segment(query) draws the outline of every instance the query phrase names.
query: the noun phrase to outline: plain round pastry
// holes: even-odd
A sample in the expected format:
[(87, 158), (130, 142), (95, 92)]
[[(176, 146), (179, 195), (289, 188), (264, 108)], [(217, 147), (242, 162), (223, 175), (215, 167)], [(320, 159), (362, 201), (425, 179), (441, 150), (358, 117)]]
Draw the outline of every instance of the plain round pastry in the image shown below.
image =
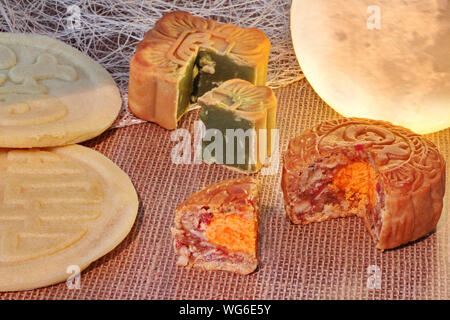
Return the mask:
[(85, 141), (99, 135), (112, 124), (118, 115), (122, 103), (118, 88), (108, 72), (99, 64), (79, 51), (60, 41), (44, 36), (28, 34), (0, 33), (0, 148), (21, 148), (61, 146)]
[(408, 1), (376, 0), (293, 0), (291, 10), (291, 31), (294, 48), (301, 67), (310, 84), (324, 101), (343, 116), (361, 117), (388, 121), (411, 129), (417, 133), (425, 134), (450, 127), (450, 11), (448, 1), (436, 0)]
[(0, 195), (0, 288), (0, 292), (26, 290), (46, 286), (68, 280), (74, 271), (81, 270), (113, 249), (125, 238), (133, 226), (138, 211), (138, 196), (128, 176), (107, 158), (92, 149), (78, 145), (62, 147), (25, 150), (17, 149), (1, 149), (0, 154)]

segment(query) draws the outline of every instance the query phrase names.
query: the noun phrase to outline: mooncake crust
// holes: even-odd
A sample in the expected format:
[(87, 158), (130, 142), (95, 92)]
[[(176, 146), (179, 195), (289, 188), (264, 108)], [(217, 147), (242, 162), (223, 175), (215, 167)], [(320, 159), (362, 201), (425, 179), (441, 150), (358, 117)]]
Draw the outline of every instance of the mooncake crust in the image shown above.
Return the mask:
[[(129, 177), (121, 169), (99, 152), (80, 145), (62, 147), (24, 150), (20, 149), (1, 149), (0, 154), (0, 165), (2, 177), (0, 184), (0, 191), (4, 195), (0, 204), (1, 213), (0, 226), (3, 238), (0, 256), (0, 292), (26, 290), (47, 286), (68, 280), (75, 270), (68, 267), (79, 267), (80, 272), (92, 263), (112, 250), (128, 235), (135, 221), (139, 204), (137, 193)], [(10, 240), (19, 242), (20, 237), (33, 240), (25, 241), (19, 246), (12, 246)], [(46, 244), (45, 239), (54, 239), (55, 241)]]
[(367, 218), (364, 217), (366, 225), (376, 242), (376, 246), (381, 249), (388, 249), (397, 247), (425, 236), (434, 230), (442, 212), (445, 189), (445, 161), (435, 145), (423, 137), (405, 128), (383, 121), (355, 118), (344, 118), (335, 120), (323, 122), (311, 129), (306, 130), (303, 134), (291, 140), (283, 159), (282, 188), (284, 195), (285, 208), (287, 215), (293, 223), (299, 223), (294, 217), (291, 200), (295, 191), (292, 186), (306, 167), (322, 157), (333, 152), (345, 152), (349, 151), (358, 153), (370, 163), (376, 172), (383, 191), (386, 211), (382, 217), (382, 223), (381, 232), (377, 240), (369, 227)]
[[(211, 261), (199, 261), (190, 256), (185, 258), (188, 259), (182, 264), (188, 268), (196, 268), (206, 270), (218, 270), (234, 272), (242, 274), (248, 274), (254, 271), (258, 265), (258, 241), (259, 233), (258, 229), (259, 219), (259, 202), (260, 184), (256, 179), (249, 177), (240, 178), (225, 180), (208, 186), (201, 190), (193, 194), (185, 201), (178, 206), (175, 212), (174, 226), (171, 230), (174, 240), (174, 249), (176, 253), (182, 256), (179, 248), (177, 248), (177, 236), (183, 228), (182, 217), (185, 213), (189, 213), (200, 209), (206, 206), (210, 207), (211, 211), (217, 210), (225, 204), (233, 207), (233, 212), (242, 215), (246, 215), (254, 220), (256, 224), (256, 233), (255, 254), (246, 254), (241, 262), (221, 261), (209, 260)], [(239, 193), (243, 190), (246, 194), (246, 197), (250, 198), (253, 203), (253, 212), (246, 212), (244, 208), (234, 203), (235, 192)]]
[(266, 79), (268, 55), (270, 50), (270, 42), (263, 32), (255, 28), (243, 28), (229, 24), (224, 24), (194, 16), (189, 13), (181, 11), (176, 11), (164, 15), (145, 35), (143, 40), (136, 46), (136, 51), (130, 62), (129, 96), (128, 101), (130, 111), (140, 118), (157, 123), (167, 129), (175, 129), (177, 125), (176, 109), (178, 96), (176, 85), (179, 78), (183, 76), (183, 71), (190, 60), (195, 58), (200, 47), (208, 49), (218, 53), (225, 54), (237, 63), (253, 67), (257, 70), (256, 79), (256, 84), (264, 84)]
[[(9, 148), (55, 147), (78, 143), (91, 139), (99, 135), (109, 128), (118, 116), (122, 103), (119, 91), (112, 77), (100, 64), (76, 49), (58, 40), (42, 35), (0, 32), (0, 47), (9, 48), (17, 57), (17, 61), (3, 70), (4, 81), (0, 81), (0, 91), (13, 87), (24, 89), (29, 92), (0, 93), (0, 103), (13, 96), (20, 97), (29, 97), (30, 102), (42, 97), (62, 102), (68, 113), (58, 118), (50, 118), (51, 112), (37, 112), (26, 122), (22, 124), (13, 123), (5, 124), (5, 113), (0, 114), (0, 147)], [(39, 59), (44, 58), (53, 58), (57, 68), (72, 69), (73, 75), (64, 74), (56, 71), (54, 75), (32, 75), (29, 70), (24, 72), (23, 67), (35, 67)], [(17, 78), (14, 68), (21, 68), (26, 79)], [(16, 121), (30, 112), (20, 113), (9, 114)], [(32, 90), (41, 90), (38, 95)], [(0, 106), (0, 110), (5, 110), (6, 106)], [(56, 66), (48, 63), (48, 68)], [(50, 70), (44, 70), (47, 74)]]
[[(246, 80), (238, 79), (232, 79), (225, 82), (219, 86), (208, 92), (198, 99), (199, 103), (206, 105), (215, 105), (218, 103), (227, 110), (233, 110), (235, 114), (240, 116), (241, 118), (256, 122), (267, 117), (267, 113), (277, 108), (277, 100), (272, 90), (266, 86), (256, 86)], [(232, 100), (234, 96), (239, 98), (235, 102), (230, 105), (225, 101), (231, 98)]]

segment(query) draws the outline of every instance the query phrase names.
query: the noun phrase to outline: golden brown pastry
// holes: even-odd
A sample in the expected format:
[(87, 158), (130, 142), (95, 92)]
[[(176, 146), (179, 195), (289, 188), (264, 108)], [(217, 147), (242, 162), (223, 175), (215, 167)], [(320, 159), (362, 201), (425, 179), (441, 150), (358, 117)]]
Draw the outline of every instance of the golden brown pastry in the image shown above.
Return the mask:
[(223, 270), (246, 274), (253, 272), (258, 264), (257, 250), (258, 244), (259, 198), (259, 183), (254, 178), (247, 177), (227, 180), (211, 185), (192, 195), (175, 210), (175, 226), (171, 229), (174, 239), (174, 249), (179, 256), (178, 264), (182, 266), (193, 267), (209, 270)]
[(165, 14), (162, 19), (157, 22), (152, 30), (148, 31), (141, 43), (137, 46), (136, 51), (130, 62), (130, 71), (128, 103), (131, 112), (143, 119), (157, 123), (167, 129), (175, 129), (179, 118), (185, 113), (191, 100), (202, 95), (226, 80), (236, 78), (247, 80), (257, 85), (264, 85), (266, 80), (268, 57), (270, 49), (270, 42), (261, 30), (251, 28), (245, 29), (229, 24), (223, 24), (210, 20), (206, 20), (181, 11)]
[(378, 248), (383, 249), (390, 249), (420, 238), (432, 232), (437, 224), (441, 214), (445, 189), (445, 161), (433, 143), (405, 128), (382, 121), (354, 118), (344, 118), (324, 122), (291, 140), (284, 158), (282, 181), (286, 212), (291, 221), (296, 224), (304, 224), (326, 220), (332, 218), (356, 215), (362, 217)]

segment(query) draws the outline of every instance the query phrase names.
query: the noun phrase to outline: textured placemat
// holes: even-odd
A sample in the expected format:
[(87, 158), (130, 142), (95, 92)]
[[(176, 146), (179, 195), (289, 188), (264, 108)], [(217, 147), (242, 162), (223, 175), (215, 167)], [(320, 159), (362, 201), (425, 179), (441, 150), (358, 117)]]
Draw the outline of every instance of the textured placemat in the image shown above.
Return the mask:
[[(225, 272), (207, 272), (176, 267), (170, 232), (175, 207), (193, 192), (208, 184), (227, 178), (236, 177), (240, 175), (217, 165), (173, 165), (170, 160), (171, 148), (176, 144), (170, 140), (170, 132), (150, 123), (146, 123), (108, 131), (100, 137), (85, 143), (107, 156), (129, 174), (139, 194), (141, 204), (137, 220), (130, 234), (114, 251), (94, 263), (81, 275), (81, 289), (68, 289), (65, 283), (46, 288), (25, 292), (0, 294), (0, 299), (369, 299), (450, 299), (450, 278), (449, 237), (450, 225), (448, 214), (450, 197), (447, 190), (442, 216), (435, 233), (421, 240), (398, 249), (382, 252), (375, 247), (360, 218), (345, 218), (303, 226), (292, 225), (285, 217), (280, 182), (281, 171), (272, 176), (259, 176), (263, 182), (260, 252), (261, 264), (257, 271), (247, 277)], [(305, 129), (323, 120), (340, 117), (318, 97), (305, 80), (287, 87), (275, 90), (279, 100), (278, 125), (281, 130), (280, 147), (283, 152), (290, 138), (299, 134)], [(448, 163), (450, 159), (450, 129), (427, 136), (438, 146)], [(199, 114), (194, 112), (183, 118), (182, 127), (191, 129)], [(379, 275), (380, 282), (375, 281)]]

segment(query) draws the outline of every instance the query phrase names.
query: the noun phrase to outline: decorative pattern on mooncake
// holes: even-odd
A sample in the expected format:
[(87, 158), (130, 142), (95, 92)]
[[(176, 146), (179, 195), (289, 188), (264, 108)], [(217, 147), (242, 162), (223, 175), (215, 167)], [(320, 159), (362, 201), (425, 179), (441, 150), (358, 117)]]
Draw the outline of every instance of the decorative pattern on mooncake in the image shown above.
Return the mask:
[(78, 145), (64, 147), (40, 149), (0, 149), (0, 292), (26, 290), (46, 286), (66, 280), (70, 276), (67, 272), (69, 266), (77, 266), (80, 271), (111, 250), (123, 240), (133, 225), (138, 210), (138, 199), (132, 183), (126, 174), (101, 154), (91, 149)]
[(28, 34), (0, 33), (0, 148), (11, 148), (51, 147), (72, 144), (90, 139), (100, 134), (110, 126), (118, 115), (121, 105), (121, 97), (113, 80), (106, 70), (96, 62), (75, 49), (57, 40), (43, 36)]
[[(202, 107), (200, 117), (204, 124), (207, 131), (203, 141), (203, 156), (205, 161), (219, 163), (249, 173), (259, 171), (269, 158), (272, 152), (272, 131), (276, 126), (276, 118), (277, 100), (272, 90), (266, 86), (255, 86), (247, 81), (239, 79), (233, 79), (227, 81), (199, 98), (198, 102)], [(217, 132), (222, 138), (222, 143), (214, 136)], [(216, 148), (220, 148), (220, 153)]]
[(445, 162), (435, 145), (421, 136), (405, 128), (382, 121), (354, 118), (345, 118), (322, 123), (290, 141), (284, 160), (282, 187), (284, 194), (286, 213), (292, 222), (305, 224), (343, 216), (358, 215), (364, 218), (366, 226), (380, 249), (394, 248), (420, 238), (432, 232), (436, 226), (441, 214), (445, 189)]
[(129, 108), (137, 116), (143, 119), (155, 122), (167, 129), (175, 129), (179, 118), (184, 114), (191, 100), (202, 95), (224, 81), (234, 78), (240, 78), (251, 82), (257, 85), (264, 85), (266, 80), (268, 57), (270, 49), (270, 42), (263, 32), (254, 28), (243, 29), (237, 26), (217, 22), (196, 17), (186, 12), (177, 11), (167, 14), (155, 24), (154, 29), (147, 32), (141, 43), (137, 46), (135, 54), (130, 61), (129, 100)]
[(179, 256), (178, 264), (182, 266), (200, 268), (208, 270), (223, 270), (246, 274), (253, 272), (258, 264), (257, 250), (258, 245), (259, 197), (260, 187), (258, 181), (252, 178), (247, 177), (227, 180), (211, 185), (192, 195), (175, 210), (175, 226), (171, 229), (174, 239), (174, 249)]

